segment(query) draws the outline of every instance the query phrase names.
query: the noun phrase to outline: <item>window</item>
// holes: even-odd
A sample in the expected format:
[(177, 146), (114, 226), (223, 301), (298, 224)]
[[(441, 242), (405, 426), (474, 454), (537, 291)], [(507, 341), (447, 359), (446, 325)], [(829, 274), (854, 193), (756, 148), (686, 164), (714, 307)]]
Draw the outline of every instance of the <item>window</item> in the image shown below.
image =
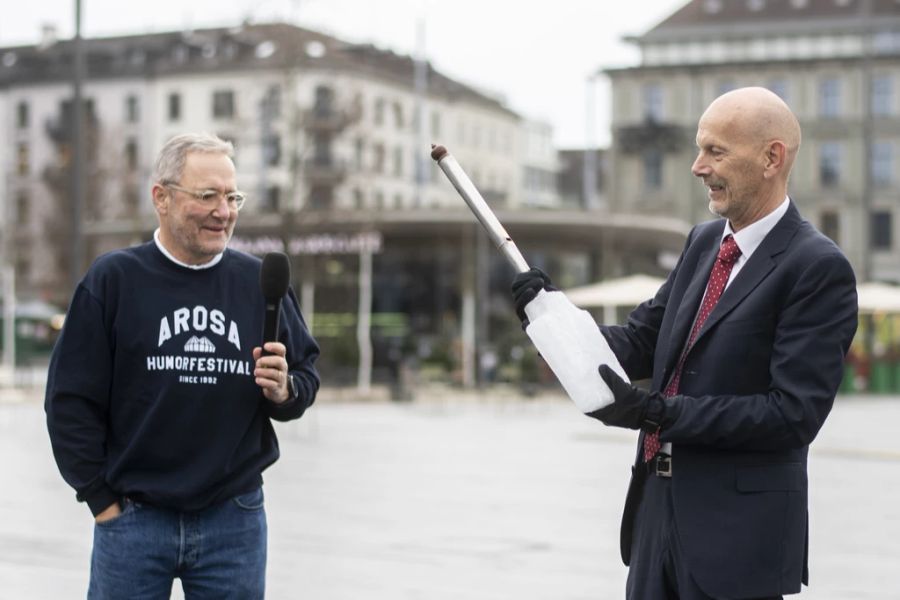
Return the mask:
[(871, 171), (871, 180), (874, 185), (883, 187), (888, 186), (892, 183), (893, 165), (893, 144), (889, 142), (876, 142), (872, 144), (872, 153), (870, 165)]
[(134, 215), (138, 213), (140, 205), (140, 195), (137, 186), (130, 185), (126, 187), (123, 192), (124, 200), (124, 207), (127, 215)]
[(889, 251), (892, 247), (892, 221), (890, 211), (884, 210), (876, 210), (871, 213), (870, 218), (870, 246), (872, 250), (882, 250)]
[(28, 144), (24, 142), (17, 143), (16, 157), (17, 155), (16, 166), (16, 173), (19, 175), (28, 175), (30, 169), (29, 158), (29, 149)]
[(643, 154), (643, 179), (644, 189), (649, 190), (659, 190), (662, 186), (662, 166), (663, 158), (662, 153), (656, 148), (647, 150)]
[(829, 78), (820, 82), (819, 91), (819, 116), (826, 118), (835, 118), (840, 116), (840, 81), (836, 78)]
[(393, 104), (394, 119), (397, 130), (403, 128), (404, 124), (404, 113), (402, 105), (399, 101), (395, 101)]
[(129, 123), (135, 123), (139, 121), (139, 101), (136, 95), (130, 95), (126, 97), (125, 106), (125, 120)]
[(136, 139), (131, 138), (126, 141), (125, 150), (125, 166), (128, 171), (133, 172), (138, 169), (138, 147)]
[(281, 150), (280, 136), (276, 134), (269, 134), (264, 138), (262, 147), (263, 157), (264, 166), (276, 166), (280, 164)]
[(717, 97), (734, 90), (738, 87), (733, 80), (728, 79), (717, 82), (716, 93)]
[(330, 88), (326, 86), (319, 86), (315, 88), (314, 112), (317, 117), (327, 117), (331, 116), (334, 110), (334, 91)]
[(168, 120), (171, 122), (175, 122), (181, 120), (181, 95), (178, 93), (170, 93), (168, 96), (167, 108), (168, 116)]
[(275, 119), (280, 117), (282, 108), (281, 88), (276, 85), (272, 85), (267, 90), (261, 101), (261, 106), (262, 116), (267, 119)]
[(15, 222), (20, 225), (26, 225), (30, 219), (30, 200), (26, 191), (19, 191), (16, 196), (16, 207)]
[(362, 171), (363, 167), (364, 156), (365, 146), (365, 139), (362, 137), (357, 137), (354, 143), (354, 164), (357, 171)]
[(821, 232), (837, 244), (839, 244), (839, 238), (840, 222), (838, 212), (833, 210), (827, 210), (822, 213), (820, 225)]
[(20, 255), (16, 257), (15, 264), (15, 277), (19, 280), (26, 280), (30, 277), (31, 271), (31, 261), (29, 257)]
[(330, 136), (323, 134), (316, 134), (313, 139), (313, 159), (315, 164), (319, 166), (331, 166), (332, 162), (331, 149), (332, 149)]
[(412, 153), (412, 163), (414, 170), (414, 180), (416, 184), (426, 184), (428, 175), (427, 168), (427, 164), (421, 152), (416, 151)]
[(332, 205), (333, 192), (331, 187), (319, 186), (314, 186), (310, 192), (309, 202), (312, 208), (317, 209), (329, 209)]
[(788, 84), (786, 80), (782, 79), (777, 79), (769, 82), (766, 87), (771, 91), (777, 95), (786, 102), (788, 102)]
[(374, 124), (379, 126), (384, 124), (385, 101), (381, 98), (378, 98), (375, 100), (374, 111)]
[(888, 76), (877, 76), (872, 79), (871, 96), (871, 111), (874, 116), (887, 116), (891, 115), (893, 102), (892, 93), (892, 79)]
[(385, 168), (385, 150), (383, 145), (377, 142), (373, 147), (373, 171), (376, 173), (383, 173)]
[(266, 188), (265, 195), (260, 204), (260, 210), (263, 212), (277, 213), (280, 208), (280, 188), (277, 186), (270, 186)]
[(650, 121), (661, 122), (663, 118), (663, 92), (662, 87), (658, 84), (647, 84), (643, 86), (642, 97), (643, 119)]
[(233, 118), (235, 113), (234, 100), (234, 93), (230, 90), (218, 90), (213, 93), (213, 117), (219, 119), (229, 119)]
[(393, 159), (393, 175), (397, 177), (403, 177), (403, 148), (399, 146), (394, 148)]
[(16, 126), (20, 129), (26, 129), (29, 125), (29, 106), (27, 102), (22, 101), (17, 104), (16, 111)]
[(825, 142), (820, 146), (819, 157), (819, 174), (820, 184), (824, 187), (833, 187), (840, 183), (841, 177), (841, 161), (842, 149), (840, 144), (836, 142)]
[(173, 61), (177, 64), (183, 64), (188, 60), (189, 56), (189, 49), (185, 46), (180, 45), (173, 48), (172, 53)]
[(352, 194), (353, 192), (353, 202), (354, 208), (359, 209), (363, 208), (364, 200), (364, 195), (363, 191), (359, 188), (354, 188)]

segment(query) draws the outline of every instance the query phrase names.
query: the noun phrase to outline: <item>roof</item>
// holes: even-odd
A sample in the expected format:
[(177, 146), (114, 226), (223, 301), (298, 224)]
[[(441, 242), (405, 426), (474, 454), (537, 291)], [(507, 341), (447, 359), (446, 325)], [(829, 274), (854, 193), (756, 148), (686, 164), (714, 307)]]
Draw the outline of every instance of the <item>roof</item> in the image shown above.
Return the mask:
[(854, 29), (900, 25), (900, 3), (895, 0), (691, 0), (642, 36), (630, 39), (640, 42), (661, 41), (705, 34), (719, 36), (725, 31), (734, 32), (748, 31), (757, 33), (764, 24), (769, 32), (792, 31), (807, 31), (820, 32), (832, 30), (848, 31)]
[[(413, 58), (367, 44), (349, 43), (325, 34), (284, 23), (244, 24), (240, 26), (84, 39), (85, 60), (88, 79), (131, 77), (147, 78), (167, 75), (269, 69), (329, 69), (367, 75), (413, 89), (415, 62)], [(0, 48), (0, 88), (22, 84), (65, 81), (71, 79), (75, 41), (69, 39), (46, 44)], [(464, 99), (518, 117), (514, 112), (495, 99), (440, 73), (426, 63), (429, 93), (453, 100)]]

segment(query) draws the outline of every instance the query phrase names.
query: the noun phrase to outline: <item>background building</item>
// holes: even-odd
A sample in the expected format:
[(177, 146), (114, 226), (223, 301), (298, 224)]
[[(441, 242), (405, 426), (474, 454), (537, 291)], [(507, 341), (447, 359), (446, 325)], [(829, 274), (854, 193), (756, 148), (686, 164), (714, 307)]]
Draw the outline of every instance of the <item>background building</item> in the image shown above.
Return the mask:
[(87, 197), (82, 227), (86, 264), (72, 265), (74, 241), (81, 238), (72, 221), (73, 41), (57, 39), (49, 28), (39, 45), (0, 48), (0, 160), (3, 169), (4, 263), (14, 265), (19, 298), (41, 298), (65, 307), (72, 290), (71, 272), (82, 273), (94, 257), (109, 250), (149, 240), (157, 222), (149, 196), (154, 155), (170, 136), (186, 131), (211, 131), (235, 143), (239, 185), (251, 194), (237, 225), (233, 246), (258, 254), (284, 250), (293, 261), (293, 282), (315, 334), (323, 345), (322, 368), (331, 383), (397, 378), (403, 364), (416, 362), (422, 370), (469, 385), (476, 383), (484, 355), (494, 355), (499, 368), (523, 358), (513, 347), (526, 344), (510, 305), (508, 287), (513, 271), (489, 245), (470, 212), (429, 156), (432, 140), (449, 147), (533, 262), (554, 270), (561, 285), (577, 285), (630, 270), (660, 270), (658, 253), (680, 247), (686, 224), (663, 217), (640, 222), (561, 203), (556, 184), (560, 165), (549, 125), (525, 119), (494, 98), (434, 71), (427, 62), (285, 24), (243, 25), (235, 27), (84, 40), (87, 72), (81, 111), (86, 140)]
[(900, 46), (900, 4), (887, 0), (693, 0), (645, 34), (631, 38), (641, 51), (640, 66), (605, 71), (611, 80), (613, 101), (609, 202), (617, 213), (674, 215), (692, 223), (708, 217), (702, 188), (688, 170), (695, 154), (696, 123), (703, 110), (715, 97), (733, 88), (754, 85), (768, 87), (789, 103), (801, 122), (804, 138), (789, 189), (805, 216), (839, 244), (849, 256), (860, 279), (900, 282), (900, 252), (897, 212), (900, 193)]

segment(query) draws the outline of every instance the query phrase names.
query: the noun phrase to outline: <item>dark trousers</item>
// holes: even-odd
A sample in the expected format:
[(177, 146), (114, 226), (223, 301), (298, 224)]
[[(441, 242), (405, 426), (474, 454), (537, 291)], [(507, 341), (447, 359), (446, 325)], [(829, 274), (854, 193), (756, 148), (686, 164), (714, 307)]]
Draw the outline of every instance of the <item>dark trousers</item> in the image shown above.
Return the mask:
[[(641, 475), (646, 477), (634, 525), (626, 594), (627, 600), (718, 600), (704, 593), (693, 579), (685, 564), (675, 528), (671, 492), (671, 479), (654, 475)], [(781, 600), (783, 596), (776, 596), (760, 600)]]

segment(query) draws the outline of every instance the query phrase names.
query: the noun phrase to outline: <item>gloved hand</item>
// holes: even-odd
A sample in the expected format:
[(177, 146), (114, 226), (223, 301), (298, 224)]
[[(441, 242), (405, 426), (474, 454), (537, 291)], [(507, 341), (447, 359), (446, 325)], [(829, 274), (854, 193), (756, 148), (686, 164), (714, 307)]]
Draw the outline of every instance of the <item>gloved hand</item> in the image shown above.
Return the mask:
[(529, 271), (517, 274), (512, 283), (511, 288), (516, 311), (517, 314), (524, 327), (528, 324), (528, 318), (524, 311), (525, 306), (536, 297), (537, 293), (542, 289), (548, 291), (559, 291), (553, 285), (548, 275), (540, 269), (536, 267), (532, 267)]
[(604, 382), (608, 385), (615, 399), (613, 403), (588, 414), (607, 425), (633, 429), (642, 429), (647, 432), (657, 431), (672, 421), (672, 411), (671, 405), (676, 398), (667, 399), (658, 392), (648, 392), (625, 382), (621, 377), (606, 364), (602, 364), (599, 368), (599, 373)]

